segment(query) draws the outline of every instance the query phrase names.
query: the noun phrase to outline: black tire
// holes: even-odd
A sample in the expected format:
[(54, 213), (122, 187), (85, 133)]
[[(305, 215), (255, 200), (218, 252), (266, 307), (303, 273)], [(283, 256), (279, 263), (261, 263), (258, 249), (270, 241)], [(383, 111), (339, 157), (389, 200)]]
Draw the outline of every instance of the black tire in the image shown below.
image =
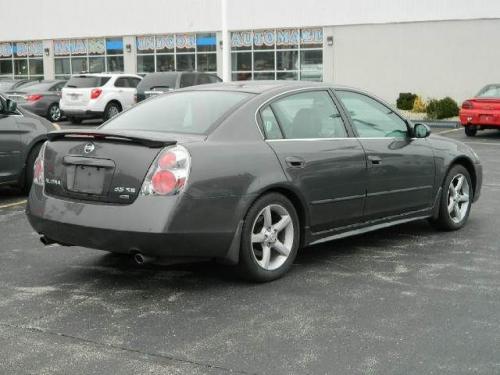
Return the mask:
[(49, 106), (47, 113), (47, 118), (52, 122), (56, 122), (60, 120), (62, 116), (59, 108), (59, 104), (57, 103), (53, 103), (53, 104)]
[(104, 111), (104, 121), (106, 121), (115, 116), (120, 112), (122, 111), (121, 107), (118, 103), (114, 102), (111, 102), (107, 104)]
[(42, 145), (41, 143), (37, 144), (31, 149), (27, 159), (23, 178), (21, 183), (21, 187), (24, 193), (29, 194), (32, 185), (34, 172), (34, 165), (39, 152)]
[[(300, 242), (300, 224), (296, 210), (292, 203), (283, 195), (276, 193), (270, 193), (261, 197), (251, 206), (246, 215), (242, 229), (240, 251), (240, 255), (238, 269), (238, 276), (250, 281), (259, 282), (268, 282), (282, 277), (291, 267), (296, 257)], [(257, 226), (257, 220), (263, 218), (260, 215), (263, 209), (271, 205), (278, 206), (286, 210), (293, 226), (293, 238), (288, 256), (284, 262), (278, 268), (269, 270), (264, 268), (257, 262), (257, 258), (254, 251), (254, 247), (261, 244), (252, 244), (252, 235), (254, 228), (254, 222)], [(273, 253), (276, 250), (269, 250), (279, 258), (279, 254)], [(283, 240), (283, 238), (278, 237), (278, 240)], [(284, 231), (276, 235), (280, 236)], [(291, 229), (289, 233), (292, 233)]]
[(68, 117), (68, 120), (73, 124), (77, 124), (77, 125), (82, 123), (82, 118), (74, 117)]
[(466, 126), (465, 127), (465, 132), (466, 136), (470, 137), (474, 137), (477, 133), (477, 127), (473, 125), (468, 125)]
[[(439, 204), (439, 215), (437, 219), (429, 220), (433, 225), (439, 229), (450, 231), (459, 229), (465, 225), (469, 216), (473, 197), (473, 187), (469, 172), (467, 170), (463, 165), (455, 165), (448, 172), (442, 186), (442, 191)], [(459, 222), (453, 220), (447, 206), (451, 203), (449, 190), (452, 180), (459, 175), (463, 175), (466, 179), (469, 189), (469, 199), (467, 208), (463, 217)]]

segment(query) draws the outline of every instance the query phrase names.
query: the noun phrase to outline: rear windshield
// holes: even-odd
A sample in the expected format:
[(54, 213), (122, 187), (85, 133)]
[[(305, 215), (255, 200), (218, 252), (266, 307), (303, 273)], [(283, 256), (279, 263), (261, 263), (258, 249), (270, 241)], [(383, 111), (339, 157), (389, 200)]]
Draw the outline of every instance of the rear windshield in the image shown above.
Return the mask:
[(480, 91), (476, 96), (477, 97), (485, 97), (500, 98), (500, 85), (489, 85), (487, 86), (486, 86), (482, 89)]
[(156, 90), (169, 89), (175, 89), (177, 79), (178, 75), (176, 74), (170, 74), (149, 74), (144, 77), (137, 87), (137, 91), (146, 91), (150, 90), (152, 91)]
[(253, 95), (248, 93), (223, 91), (189, 91), (185, 92), (177, 92), (156, 97), (148, 100), (115, 118), (102, 127), (107, 129), (156, 131), (197, 134), (204, 134), (208, 132), (209, 128), (231, 110), (246, 99)]
[(104, 85), (108, 80), (109, 82), (110, 77), (85, 76), (75, 76), (70, 78), (70, 79), (66, 85), (66, 87), (73, 88), (86, 88), (99, 87)]

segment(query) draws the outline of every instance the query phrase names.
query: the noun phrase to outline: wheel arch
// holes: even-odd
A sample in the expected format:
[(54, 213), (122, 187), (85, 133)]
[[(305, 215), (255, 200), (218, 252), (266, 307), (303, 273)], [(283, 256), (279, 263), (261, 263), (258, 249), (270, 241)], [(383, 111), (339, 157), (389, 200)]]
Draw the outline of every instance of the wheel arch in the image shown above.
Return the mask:
[(114, 99), (109, 100), (105, 107), (105, 111), (106, 109), (109, 105), (113, 103), (113, 104), (117, 104), (120, 108), (120, 111), (123, 111), (123, 106), (120, 101), (116, 98), (112, 98)]
[(290, 200), (296, 210), (299, 219), (300, 233), (300, 248), (306, 244), (306, 240), (305, 240), (308, 227), (309, 227), (309, 213), (305, 199), (300, 192), (292, 186), (284, 184), (270, 186), (260, 191), (250, 203), (246, 208), (245, 213), (245, 217), (252, 205), (260, 198), (265, 195), (272, 193), (278, 193), (284, 196)]
[(473, 162), (467, 157), (462, 155), (455, 158), (450, 164), (444, 176), (444, 180), (445, 179), (449, 172), (454, 166), (459, 165), (463, 166), (468, 172), (471, 178), (473, 193), (473, 195), (475, 195), (477, 187), (477, 177)]
[(26, 181), (26, 175), (28, 164), (28, 160), (33, 151), (35, 147), (40, 146), (46, 141), (47, 141), (47, 137), (45, 136), (41, 136), (32, 140), (28, 146), (26, 147), (26, 151), (23, 157), (23, 166), (22, 171), (19, 178), (19, 182), (18, 182), (20, 186), (23, 186)]

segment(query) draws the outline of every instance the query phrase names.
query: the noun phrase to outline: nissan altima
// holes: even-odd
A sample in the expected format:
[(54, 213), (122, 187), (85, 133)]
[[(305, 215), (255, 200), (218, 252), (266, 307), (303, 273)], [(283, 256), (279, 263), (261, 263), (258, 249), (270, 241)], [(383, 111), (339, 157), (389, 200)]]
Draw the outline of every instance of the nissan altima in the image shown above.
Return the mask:
[(360, 90), (317, 83), (262, 82), (242, 83), (237, 82), (188, 88), (153, 98), (119, 115), (95, 130), (68, 130), (51, 132), (36, 161), (27, 212), (31, 224), (45, 244), (75, 245), (132, 255), (138, 262), (161, 258), (209, 258), (236, 265), (241, 276), (256, 281), (269, 281), (280, 277), (290, 269), (298, 250), (302, 247), (425, 218), (443, 230), (457, 230), (466, 223), (473, 203), (480, 197), (482, 169), (478, 156), (466, 144), (431, 134), (426, 124), (408, 122), (381, 100)]

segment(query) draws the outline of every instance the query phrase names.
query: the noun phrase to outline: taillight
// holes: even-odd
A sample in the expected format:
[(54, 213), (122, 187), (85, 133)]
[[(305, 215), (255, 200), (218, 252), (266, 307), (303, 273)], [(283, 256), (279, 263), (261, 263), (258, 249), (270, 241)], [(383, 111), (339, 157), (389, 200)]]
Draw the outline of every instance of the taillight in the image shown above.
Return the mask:
[(462, 109), (472, 109), (473, 107), (473, 103), (470, 101), (464, 101), (462, 104)]
[(29, 94), (31, 95), (27, 95), (25, 98), (26, 101), (33, 102), (40, 100), (43, 96), (44, 95), (36, 94)]
[(90, 99), (96, 99), (101, 95), (102, 91), (102, 89), (98, 88), (94, 88), (93, 90), (92, 88), (90, 95)]
[(44, 157), (46, 145), (46, 143), (44, 143), (41, 148), (39, 153), (35, 161), (33, 168), (33, 183), (40, 186), (44, 186)]
[(190, 170), (191, 159), (187, 149), (179, 145), (168, 147), (161, 151), (153, 163), (148, 173), (141, 189), (141, 195), (158, 195), (162, 196), (171, 195), (175, 195), (182, 191), (186, 185)]

